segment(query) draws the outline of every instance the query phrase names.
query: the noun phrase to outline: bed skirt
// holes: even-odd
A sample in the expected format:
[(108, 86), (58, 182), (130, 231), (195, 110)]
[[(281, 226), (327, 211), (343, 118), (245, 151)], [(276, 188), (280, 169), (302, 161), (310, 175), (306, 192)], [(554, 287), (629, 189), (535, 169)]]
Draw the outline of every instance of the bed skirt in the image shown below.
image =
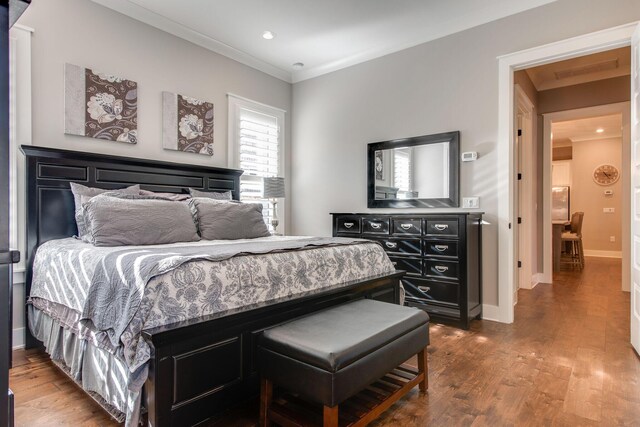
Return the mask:
[(79, 339), (75, 333), (65, 328), (57, 321), (42, 311), (29, 304), (27, 308), (29, 312), (29, 327), (33, 335), (43, 343), (53, 362), (58, 366), (119, 422), (124, 422), (127, 427), (137, 426), (140, 422), (142, 396), (144, 389), (140, 392), (130, 391), (126, 385), (128, 381), (126, 365), (114, 355), (93, 345), (85, 340)]

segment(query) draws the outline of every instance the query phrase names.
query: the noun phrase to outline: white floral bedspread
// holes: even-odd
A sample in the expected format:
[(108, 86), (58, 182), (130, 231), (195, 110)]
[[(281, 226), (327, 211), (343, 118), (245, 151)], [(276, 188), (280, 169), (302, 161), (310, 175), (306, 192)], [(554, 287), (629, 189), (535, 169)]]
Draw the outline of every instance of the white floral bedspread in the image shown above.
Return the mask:
[[(30, 299), (32, 304), (94, 344), (111, 352), (123, 360), (131, 372), (129, 386), (133, 390), (139, 390), (147, 376), (147, 362), (150, 356), (150, 348), (141, 336), (143, 330), (258, 303), (267, 302), (317, 289), (392, 272), (396, 270), (379, 244), (365, 241), (337, 244), (329, 246), (300, 248), (296, 250), (261, 254), (241, 254), (219, 261), (200, 259), (185, 262), (149, 280), (131, 316), (115, 342), (104, 329), (96, 328), (91, 321), (83, 320), (89, 294), (94, 292), (96, 284), (92, 280), (96, 275), (96, 269), (105, 268), (105, 260), (109, 255), (125, 249), (129, 251), (142, 251), (151, 247), (97, 247), (73, 238), (67, 238), (48, 242), (40, 246), (35, 258)], [(294, 247), (296, 239), (310, 239), (307, 237), (274, 236), (266, 238), (251, 239), (251, 243), (286, 246), (288, 240)], [(246, 244), (248, 240), (234, 241), (202, 241), (187, 244), (205, 251), (208, 246)], [(152, 246), (171, 251), (186, 245), (180, 244)]]

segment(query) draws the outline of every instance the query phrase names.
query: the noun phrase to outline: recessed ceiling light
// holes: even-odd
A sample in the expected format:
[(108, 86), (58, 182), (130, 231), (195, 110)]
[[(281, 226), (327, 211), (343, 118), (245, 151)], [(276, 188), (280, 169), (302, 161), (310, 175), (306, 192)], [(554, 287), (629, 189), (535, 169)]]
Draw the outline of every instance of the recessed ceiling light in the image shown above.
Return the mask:
[(297, 62), (292, 65), (292, 66), (294, 69), (299, 70), (303, 68), (304, 67), (304, 63), (300, 62)]
[(596, 129), (596, 132), (599, 133), (603, 133), (604, 131), (604, 129), (603, 128), (600, 128)]
[(267, 40), (271, 40), (271, 39), (275, 38), (276, 34), (268, 30), (263, 32), (262, 37)]

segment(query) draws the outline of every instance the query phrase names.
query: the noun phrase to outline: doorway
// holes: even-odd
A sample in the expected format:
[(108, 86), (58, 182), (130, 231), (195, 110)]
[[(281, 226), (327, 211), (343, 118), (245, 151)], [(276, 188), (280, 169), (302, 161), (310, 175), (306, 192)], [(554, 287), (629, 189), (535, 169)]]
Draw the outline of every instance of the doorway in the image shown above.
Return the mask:
[[(619, 48), (631, 45), (633, 52), (631, 98), (640, 97), (640, 79), (638, 71), (640, 64), (640, 25), (637, 22), (589, 34), (499, 57), (499, 117), (498, 150), (498, 169), (506, 172), (499, 180), (497, 196), (499, 201), (498, 212), (499, 270), (498, 274), (499, 288), (497, 316), (500, 321), (507, 323), (513, 323), (513, 284), (517, 277), (516, 238), (513, 225), (517, 217), (516, 192), (516, 169), (517, 163), (514, 137), (514, 73), (518, 70)], [(631, 301), (631, 341), (636, 349), (640, 349), (640, 287), (634, 284)], [(639, 164), (635, 163), (636, 154), (640, 155), (640, 130), (633, 128), (631, 137), (632, 149), (631, 159), (626, 159), (632, 172), (630, 189), (640, 191)], [(635, 221), (636, 213), (634, 202), (631, 216), (634, 220), (630, 229), (640, 242), (640, 221)], [(640, 268), (635, 262), (629, 268), (634, 277), (640, 278)], [(638, 107), (632, 104), (631, 118), (640, 116)], [(640, 244), (631, 246), (631, 257), (633, 258), (636, 250), (640, 251)]]
[[(588, 241), (588, 253), (593, 256), (620, 256), (622, 247), (629, 248), (629, 231), (610, 230), (607, 238), (615, 241), (604, 243), (601, 235), (605, 230), (592, 228), (597, 221), (616, 222), (620, 227), (621, 219), (628, 225), (628, 172), (618, 184), (616, 191), (602, 200), (596, 183), (590, 177), (592, 172), (580, 169), (577, 178), (579, 193), (571, 192), (571, 164), (581, 166), (571, 159), (572, 142), (599, 141), (609, 138), (620, 138), (622, 131), (621, 116), (625, 117), (625, 158), (629, 158), (629, 111), (631, 55), (630, 48), (626, 46), (583, 56), (522, 69), (514, 73), (515, 88), (514, 121), (517, 176), (515, 199), (516, 221), (514, 225), (518, 260), (518, 272), (513, 301), (517, 302), (517, 289), (531, 289), (538, 283), (552, 283), (552, 272), (559, 269), (560, 222), (570, 222), (569, 199), (581, 200), (571, 212), (586, 211), (587, 223), (591, 228)], [(626, 203), (604, 217), (582, 196), (588, 187), (591, 194), (589, 200), (600, 204), (623, 199)], [(553, 218), (552, 186), (558, 187), (553, 194), (564, 194), (563, 198), (567, 204), (563, 211), (564, 217)], [(598, 143), (591, 142), (574, 146), (583, 159), (591, 151), (599, 147)], [(555, 165), (555, 175), (563, 175), (559, 183), (550, 178)], [(605, 159), (611, 157), (603, 145), (600, 158)], [(629, 290), (628, 273), (624, 278), (623, 289)], [(629, 267), (629, 251), (626, 250), (624, 266)], [(553, 222), (557, 223), (554, 228), (556, 232), (555, 243), (551, 230)], [(615, 162), (617, 168), (622, 167), (619, 155)], [(608, 146), (620, 149), (620, 140), (616, 144)], [(612, 101), (623, 101), (606, 106)], [(583, 150), (590, 145), (592, 150)]]

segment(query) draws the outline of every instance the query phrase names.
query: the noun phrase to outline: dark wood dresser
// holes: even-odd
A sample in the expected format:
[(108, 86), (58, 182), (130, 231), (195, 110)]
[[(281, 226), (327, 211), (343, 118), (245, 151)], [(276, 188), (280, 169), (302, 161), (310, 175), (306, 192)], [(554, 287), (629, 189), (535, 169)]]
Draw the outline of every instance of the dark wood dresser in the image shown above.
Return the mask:
[(480, 318), (482, 311), (481, 235), (482, 213), (468, 213), (406, 214), (379, 214), (333, 213), (333, 236), (358, 237), (373, 240), (381, 244), (398, 270), (403, 270), (407, 272), (402, 280), (406, 293), (406, 305), (422, 308), (429, 313), (433, 319), (455, 324), (467, 330), (472, 318)]

